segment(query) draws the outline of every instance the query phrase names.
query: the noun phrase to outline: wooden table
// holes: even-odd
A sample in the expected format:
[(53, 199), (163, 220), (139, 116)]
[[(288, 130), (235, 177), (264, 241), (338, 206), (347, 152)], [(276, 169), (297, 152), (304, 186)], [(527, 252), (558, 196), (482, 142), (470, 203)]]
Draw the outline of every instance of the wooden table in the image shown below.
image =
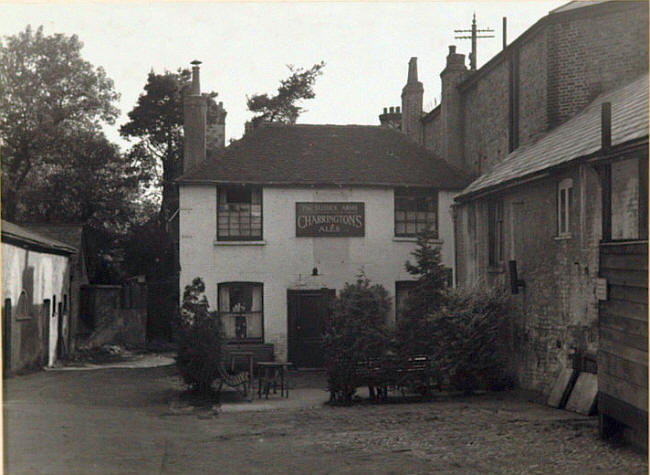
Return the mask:
[(261, 399), (263, 391), (267, 400), (271, 385), (273, 385), (274, 395), (276, 392), (276, 388), (279, 381), (280, 384), (281, 396), (289, 397), (289, 376), (288, 367), (293, 364), (290, 362), (257, 362), (258, 372), (258, 395)]

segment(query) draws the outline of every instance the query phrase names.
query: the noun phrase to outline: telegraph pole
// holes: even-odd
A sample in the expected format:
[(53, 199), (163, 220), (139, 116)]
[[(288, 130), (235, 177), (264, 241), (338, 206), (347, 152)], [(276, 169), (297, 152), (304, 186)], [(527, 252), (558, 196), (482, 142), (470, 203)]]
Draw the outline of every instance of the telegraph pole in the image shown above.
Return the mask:
[(469, 30), (454, 30), (455, 33), (471, 33), (471, 36), (455, 36), (455, 39), (471, 39), (470, 68), (472, 70), (477, 70), (477, 38), (494, 38), (494, 35), (478, 35), (478, 33), (492, 33), (495, 31), (492, 29), (477, 29), (476, 16), (474, 12), (471, 29)]

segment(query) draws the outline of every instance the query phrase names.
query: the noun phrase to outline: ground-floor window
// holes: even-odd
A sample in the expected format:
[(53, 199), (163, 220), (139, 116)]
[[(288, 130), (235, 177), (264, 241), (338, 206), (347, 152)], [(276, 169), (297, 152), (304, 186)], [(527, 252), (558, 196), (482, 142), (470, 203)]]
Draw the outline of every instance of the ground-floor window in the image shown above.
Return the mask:
[(396, 281), (395, 295), (396, 317), (397, 319), (404, 313), (406, 309), (406, 305), (409, 294), (410, 291), (417, 285), (417, 281)]
[(493, 267), (499, 266), (503, 263), (504, 259), (503, 253), (504, 249), (503, 210), (503, 200), (499, 199), (493, 199), (488, 204), (488, 257), (489, 265)]
[(219, 284), (218, 289), (219, 309), (222, 319), (226, 338), (233, 341), (261, 341), (263, 337), (263, 284), (251, 282), (229, 282)]
[[(395, 300), (396, 320), (407, 310), (407, 300), (411, 291), (417, 286), (418, 282), (414, 280), (410, 281), (396, 281), (395, 286)], [(451, 268), (444, 268), (446, 275), (445, 285), (450, 288), (453, 287), (453, 272)]]

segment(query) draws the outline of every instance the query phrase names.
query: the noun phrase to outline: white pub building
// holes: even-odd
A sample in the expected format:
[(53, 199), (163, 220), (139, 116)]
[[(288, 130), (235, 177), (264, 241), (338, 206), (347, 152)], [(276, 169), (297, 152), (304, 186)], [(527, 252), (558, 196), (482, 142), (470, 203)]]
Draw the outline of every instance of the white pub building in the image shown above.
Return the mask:
[(180, 198), (179, 223), (180, 286), (182, 291), (196, 276), (203, 279), (211, 308), (220, 310), (229, 342), (252, 349), (271, 346), (275, 359), (292, 362), (300, 367), (322, 367), (320, 336), (329, 298), (363, 272), (372, 282), (383, 285), (393, 297), (392, 322), (412, 279), (403, 266), (415, 247), (415, 234), (428, 226), (437, 233), (443, 264), (448, 268), (453, 282), (454, 245), (451, 203), (454, 196), (468, 184), (469, 178), (398, 131), (378, 126), (338, 125), (263, 125), (247, 132), (243, 138), (222, 149), (206, 151), (206, 98), (200, 94), (198, 65), (194, 65), (192, 87), (185, 100), (185, 140), (184, 173), (178, 181)]

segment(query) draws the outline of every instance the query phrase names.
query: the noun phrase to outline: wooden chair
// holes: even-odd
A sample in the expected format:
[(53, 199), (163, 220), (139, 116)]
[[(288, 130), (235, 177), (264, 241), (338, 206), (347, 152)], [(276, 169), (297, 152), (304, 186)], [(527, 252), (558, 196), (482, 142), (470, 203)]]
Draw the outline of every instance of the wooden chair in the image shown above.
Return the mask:
[(220, 361), (217, 367), (219, 374), (219, 393), (224, 385), (231, 387), (239, 392), (250, 401), (252, 401), (252, 385), (253, 373), (252, 369), (253, 365), (253, 357), (252, 353), (238, 353), (226, 355), (232, 360), (231, 368), (235, 368), (235, 359), (238, 357), (244, 356), (248, 358), (249, 362), (249, 371), (233, 372), (229, 372), (224, 364), (225, 358)]

